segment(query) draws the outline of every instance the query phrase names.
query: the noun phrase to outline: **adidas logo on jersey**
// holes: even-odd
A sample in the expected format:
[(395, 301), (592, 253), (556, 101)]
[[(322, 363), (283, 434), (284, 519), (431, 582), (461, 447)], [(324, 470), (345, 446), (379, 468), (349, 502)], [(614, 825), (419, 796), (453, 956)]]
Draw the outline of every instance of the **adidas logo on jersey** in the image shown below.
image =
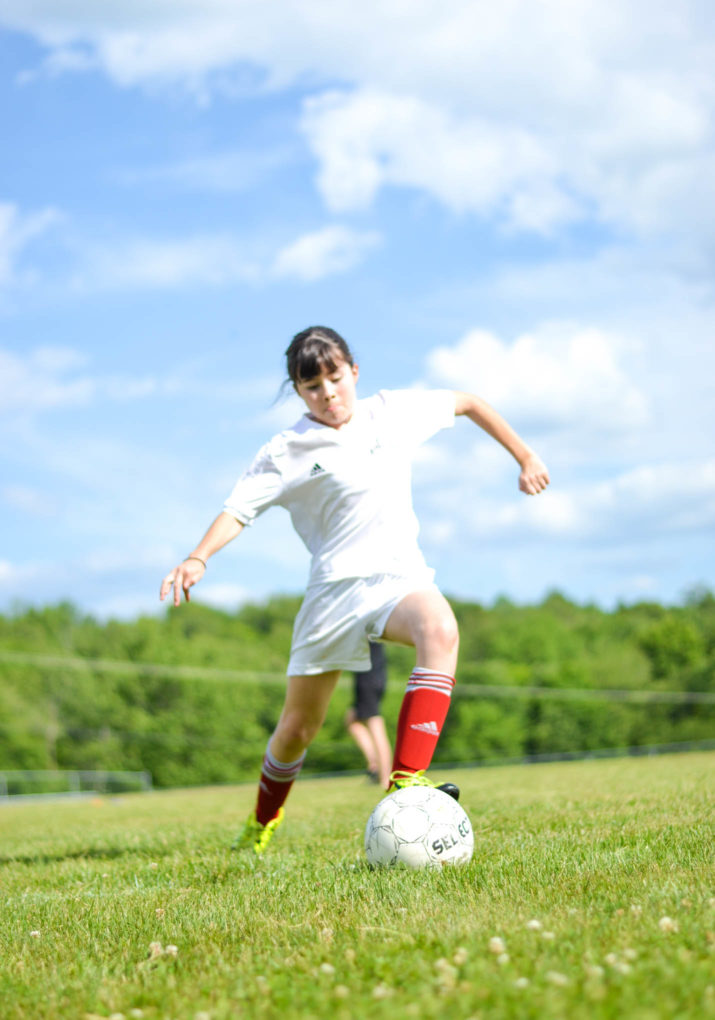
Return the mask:
[(411, 724), (411, 729), (423, 732), (435, 736), (439, 736), (440, 732), (435, 721), (431, 721), (429, 722), (415, 724)]
[(310, 477), (313, 477), (319, 474), (325, 473), (325, 469), (321, 465), (316, 462), (313, 466), (310, 472)]

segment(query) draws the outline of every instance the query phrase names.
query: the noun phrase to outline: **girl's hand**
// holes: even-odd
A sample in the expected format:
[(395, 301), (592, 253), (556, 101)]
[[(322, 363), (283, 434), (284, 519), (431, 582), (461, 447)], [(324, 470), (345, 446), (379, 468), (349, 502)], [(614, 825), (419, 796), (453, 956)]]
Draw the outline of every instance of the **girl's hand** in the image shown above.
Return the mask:
[(519, 487), (522, 492), (531, 495), (535, 495), (543, 491), (549, 483), (549, 475), (547, 467), (539, 457), (535, 454), (529, 454), (522, 464), (522, 468), (519, 480)]
[(194, 558), (189, 558), (177, 566), (163, 579), (160, 590), (160, 600), (164, 600), (173, 586), (174, 590), (173, 601), (175, 606), (179, 606), (181, 601), (181, 591), (183, 590), (186, 601), (190, 601), (189, 589), (203, 577), (206, 567), (201, 560)]

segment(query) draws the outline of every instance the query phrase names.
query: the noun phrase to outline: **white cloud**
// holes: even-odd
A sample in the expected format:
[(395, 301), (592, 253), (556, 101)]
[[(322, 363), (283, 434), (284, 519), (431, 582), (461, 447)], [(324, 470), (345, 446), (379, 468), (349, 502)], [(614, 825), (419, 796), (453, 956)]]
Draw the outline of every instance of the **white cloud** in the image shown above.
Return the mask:
[(170, 543), (151, 542), (143, 546), (131, 545), (131, 554), (127, 556), (127, 547), (117, 548), (116, 544), (104, 547), (98, 546), (90, 550), (77, 561), (77, 566), (84, 569), (90, 574), (102, 577), (112, 576), (117, 577), (149, 568), (158, 575), (160, 571), (166, 572), (176, 554)]
[(10, 484), (3, 487), (0, 491), (0, 500), (11, 508), (29, 516), (39, 518), (52, 516), (56, 511), (56, 497), (47, 494), (34, 487), (20, 484)]
[(16, 283), (21, 277), (19, 262), (26, 248), (37, 238), (44, 234), (60, 220), (58, 211), (50, 208), (35, 213), (23, 214), (16, 205), (11, 203), (0, 203), (0, 288)]
[(618, 432), (643, 426), (649, 418), (646, 396), (628, 377), (620, 363), (625, 342), (621, 337), (597, 329), (572, 325), (545, 325), (508, 343), (484, 330), (472, 330), (454, 347), (441, 347), (432, 351), (426, 364), (430, 381), (460, 389), (473, 390), (506, 415), (528, 421), (532, 427), (565, 428), (598, 433)]
[[(151, 593), (133, 587), (125, 593), (111, 594), (105, 597), (100, 593), (92, 600), (91, 614), (100, 620), (113, 619), (135, 620), (138, 615), (155, 616), (165, 614), (168, 602), (160, 602), (156, 590), (152, 589)], [(257, 594), (230, 583), (195, 587), (192, 591), (191, 601), (205, 604), (227, 612), (232, 612), (250, 599), (255, 599)]]
[[(363, 90), (352, 93), (331, 92), (306, 100), (303, 129), (321, 165), (318, 182), (328, 206), (338, 211), (369, 206), (381, 185), (404, 185), (429, 191), (455, 210), (485, 213), (522, 184), (546, 190), (548, 177), (553, 174), (552, 158), (532, 133), (518, 126), (498, 125), (476, 115), (466, 120), (435, 104), (412, 97)], [(574, 204), (553, 196), (549, 204), (553, 217), (576, 213)], [(520, 206), (514, 204), (512, 220), (520, 213)]]
[(92, 598), (89, 610), (93, 618), (103, 621), (111, 619), (122, 620), (134, 620), (139, 616), (156, 616), (165, 612), (165, 608), (156, 595), (150, 594), (134, 589), (124, 594), (97, 594)]
[(260, 151), (245, 150), (211, 154), (170, 164), (120, 171), (117, 176), (121, 182), (131, 185), (138, 183), (157, 183), (164, 186), (168, 184), (182, 190), (195, 190), (231, 193), (247, 190), (265, 180), (266, 176), (289, 163), (295, 158), (295, 154), (286, 146)]
[(424, 190), (455, 211), (493, 218), (509, 229), (550, 233), (561, 225), (592, 218), (647, 234), (659, 231), (682, 233), (684, 215), (693, 230), (704, 233), (697, 216), (710, 220), (708, 199), (715, 198), (714, 174), (715, 146), (707, 125), (713, 106), (672, 93), (646, 76), (608, 80), (604, 68), (599, 76), (607, 87), (598, 105), (596, 83), (574, 128), (574, 111), (550, 96), (548, 124), (543, 114), (532, 115), (529, 101), (494, 110), (480, 96), (470, 110), (458, 103), (367, 86), (310, 96), (305, 102), (302, 128), (319, 164), (317, 184), (329, 208), (341, 211), (368, 207), (381, 187), (399, 185)]
[(78, 290), (147, 288), (154, 289), (170, 289), (187, 285), (203, 285), (222, 286), (256, 279), (259, 271), (247, 258), (240, 244), (233, 238), (226, 236), (201, 236), (169, 240), (139, 239), (116, 243), (110, 248), (89, 249), (82, 254), (82, 265), (74, 277), (73, 284)]
[(184, 0), (180, 3), (143, 4), (136, 0), (83, 0), (0, 0), (0, 22), (33, 35), (46, 46), (53, 70), (98, 66), (120, 86), (184, 86), (206, 101), (216, 89), (301, 86), (307, 94), (304, 129), (318, 161), (318, 183), (330, 208), (344, 210), (367, 204), (384, 185), (418, 187), (454, 209), (494, 217), (507, 228), (544, 231), (585, 216), (646, 234), (661, 231), (706, 245), (712, 232), (715, 198), (712, 69), (715, 51), (708, 4), (678, 0), (663, 6), (632, 0), (616, 5), (587, 0), (492, 4), (485, 1), (383, 0), (357, 6), (349, 0), (284, 0), (279, 6), (256, 0)]
[(276, 257), (272, 273), (277, 277), (290, 277), (309, 282), (349, 270), (361, 262), (369, 250), (379, 244), (380, 238), (376, 232), (357, 231), (338, 225), (332, 225), (319, 230), (303, 235), (280, 251)]
[(41, 348), (24, 356), (0, 349), (0, 413), (4, 415), (20, 412), (24, 414), (61, 407), (72, 407), (85, 405), (92, 400), (96, 392), (95, 382), (87, 376), (71, 374), (71, 370), (77, 368), (82, 362), (76, 352), (65, 348)]
[(290, 278), (310, 282), (335, 274), (347, 272), (362, 262), (370, 251), (381, 242), (377, 232), (355, 230), (341, 225), (330, 225), (301, 236), (285, 245), (274, 254), (270, 252), (268, 243), (222, 234), (167, 238), (140, 237), (117, 239), (110, 245), (90, 241), (74, 242), (75, 268), (68, 271), (70, 287), (80, 294), (101, 291), (169, 290), (190, 287), (224, 287), (265, 283), (271, 279)]
[(640, 540), (647, 536), (666, 533), (712, 531), (715, 526), (715, 460), (697, 462), (659, 463), (636, 467), (613, 478), (575, 491), (570, 496), (573, 515), (580, 522), (574, 531), (586, 536), (615, 535), (622, 537), (635, 536)]
[(200, 602), (224, 610), (234, 610), (239, 606), (253, 597), (251, 591), (244, 587), (229, 582), (225, 583), (202, 583), (200, 587), (193, 590), (191, 595), (192, 601)]
[(90, 374), (86, 369), (86, 358), (72, 348), (47, 346), (35, 349), (25, 354), (18, 354), (0, 347), (0, 418), (15, 420), (19, 418), (28, 419), (39, 413), (56, 409), (85, 407), (101, 399), (122, 402), (139, 399), (155, 394), (160, 389), (168, 391), (171, 383), (158, 381), (151, 377), (133, 377), (125, 375)]
[(17, 565), (7, 560), (0, 560), (0, 585), (6, 590), (10, 591), (22, 585), (39, 580), (47, 573), (47, 565), (38, 563)]
[(603, 481), (580, 484), (573, 481), (532, 498), (515, 498), (505, 502), (483, 495), (476, 502), (464, 493), (445, 489), (440, 495), (439, 505), (450, 506), (450, 513), (457, 512), (461, 527), (469, 534), (497, 541), (507, 539), (510, 543), (537, 538), (576, 541), (600, 541), (604, 549), (621, 542), (642, 541), (660, 535), (711, 532), (715, 525), (715, 460), (688, 463), (663, 463), (633, 468)]
[[(168, 374), (139, 376), (97, 371), (82, 354), (71, 348), (46, 346), (21, 354), (0, 347), (0, 420), (6, 443), (12, 441), (13, 449), (23, 439), (31, 442), (33, 433), (26, 426), (46, 412), (90, 407), (94, 405), (121, 404), (153, 398), (164, 398), (174, 403), (182, 396), (189, 395), (193, 401), (209, 401), (213, 409), (222, 404), (236, 414), (236, 408), (254, 408), (258, 418), (285, 426), (299, 414), (300, 401), (295, 397), (286, 409), (284, 402), (275, 402), (281, 386), (279, 374), (253, 377), (249, 380), (227, 377), (211, 357), (203, 360), (200, 356), (170, 367)], [(11, 504), (20, 506), (24, 499), (29, 507), (36, 498), (21, 488), (0, 490)], [(228, 427), (234, 433), (238, 425), (232, 418)]]

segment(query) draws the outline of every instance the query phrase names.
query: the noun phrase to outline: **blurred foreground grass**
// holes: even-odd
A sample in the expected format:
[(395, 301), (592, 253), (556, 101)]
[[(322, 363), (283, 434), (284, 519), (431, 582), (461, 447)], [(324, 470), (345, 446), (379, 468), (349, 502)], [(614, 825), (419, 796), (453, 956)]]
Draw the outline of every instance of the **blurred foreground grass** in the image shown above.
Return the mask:
[(230, 1017), (606, 1018), (699, 1018), (715, 1015), (715, 891), (713, 879), (713, 784), (715, 754), (691, 755), (450, 771), (462, 788), (462, 802), (475, 827), (474, 860), (464, 869), (370, 872), (363, 859), (361, 834), (377, 795), (375, 788), (356, 778), (300, 781), (293, 790), (286, 823), (262, 860), (226, 850), (254, 799), (254, 785), (132, 795), (113, 799), (24, 803), (0, 807), (0, 1014), (4, 1020), (99, 1017), (189, 1020), (225, 1020)]

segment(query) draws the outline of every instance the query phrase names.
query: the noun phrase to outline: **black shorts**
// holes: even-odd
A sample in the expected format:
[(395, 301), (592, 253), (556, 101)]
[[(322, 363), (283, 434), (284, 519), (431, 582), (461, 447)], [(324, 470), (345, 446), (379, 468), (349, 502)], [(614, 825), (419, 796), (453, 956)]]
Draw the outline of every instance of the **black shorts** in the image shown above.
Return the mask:
[(353, 706), (357, 719), (364, 720), (380, 714), (380, 704), (386, 688), (387, 675), (385, 650), (382, 644), (370, 642), (371, 670), (354, 673), (354, 702)]

